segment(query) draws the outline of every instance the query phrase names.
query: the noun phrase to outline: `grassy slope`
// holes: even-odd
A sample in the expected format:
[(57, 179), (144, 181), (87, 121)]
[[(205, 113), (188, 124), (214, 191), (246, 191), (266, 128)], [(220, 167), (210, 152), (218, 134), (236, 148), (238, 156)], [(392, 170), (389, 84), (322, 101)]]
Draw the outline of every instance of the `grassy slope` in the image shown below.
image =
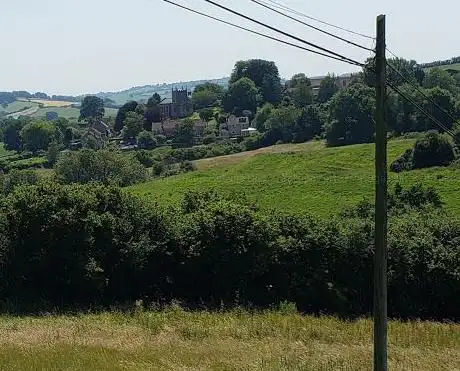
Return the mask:
[[(80, 114), (80, 110), (78, 108), (70, 107), (47, 107), (39, 110), (31, 116), (36, 117), (45, 117), (47, 112), (54, 112), (58, 113), (59, 117), (68, 118), (78, 118)], [(118, 111), (117, 109), (109, 108), (105, 108), (105, 116), (115, 117)]]
[[(145, 312), (132, 315), (125, 315), (117, 313), (68, 317), (21, 318), (7, 317), (0, 318), (0, 369), (7, 370), (205, 370), (370, 370), (372, 363), (372, 323), (368, 320), (345, 322), (329, 317), (312, 318), (298, 315), (269, 312), (252, 315), (244, 313), (187, 313), (180, 310), (171, 310), (164, 312)], [(460, 366), (460, 325), (422, 322), (390, 322), (389, 347), (390, 370), (457, 370)]]
[[(293, 212), (307, 212), (322, 216), (327, 216), (335, 213), (347, 206), (352, 205), (364, 199), (372, 200), (374, 187), (374, 144), (369, 144), (332, 148), (326, 148), (319, 142), (305, 144), (276, 146), (256, 151), (217, 158), (197, 161), (198, 171), (136, 185), (130, 188), (132, 192), (146, 198), (163, 202), (177, 202), (186, 190), (197, 190), (214, 189), (225, 192), (244, 192), (250, 200), (256, 201), (262, 208), (282, 210)], [(459, 171), (451, 168), (435, 168), (427, 170), (415, 171), (398, 174), (390, 173), (390, 188), (398, 181), (405, 186), (419, 182), (438, 189), (449, 210), (460, 214), (460, 199), (457, 195), (460, 190)], [(413, 140), (389, 141), (389, 163), (414, 144)]]
[(1, 141), (0, 144), (0, 158), (8, 156), (14, 154), (14, 151), (7, 151), (4, 147), (4, 145)]
[(0, 111), (3, 111), (9, 113), (17, 112), (26, 107), (30, 107), (29, 108), (38, 106), (38, 103), (22, 101), (16, 101), (10, 104), (5, 108), (1, 105), (0, 106)]

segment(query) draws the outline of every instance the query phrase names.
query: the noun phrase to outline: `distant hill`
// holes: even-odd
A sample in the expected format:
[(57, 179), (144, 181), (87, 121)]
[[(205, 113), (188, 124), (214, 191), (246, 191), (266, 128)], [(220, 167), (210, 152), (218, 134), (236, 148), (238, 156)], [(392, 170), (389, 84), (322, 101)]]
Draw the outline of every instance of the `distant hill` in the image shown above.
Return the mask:
[(130, 100), (134, 100), (139, 102), (146, 101), (155, 93), (157, 93), (163, 98), (171, 98), (171, 92), (173, 88), (186, 88), (190, 91), (194, 90), (196, 86), (200, 85), (206, 82), (210, 82), (218, 84), (225, 88), (228, 86), (229, 77), (226, 77), (218, 79), (213, 79), (190, 81), (185, 82), (167, 83), (134, 87), (123, 91), (115, 92), (102, 92), (95, 94), (103, 99), (107, 98), (113, 100), (117, 105), (121, 105)]

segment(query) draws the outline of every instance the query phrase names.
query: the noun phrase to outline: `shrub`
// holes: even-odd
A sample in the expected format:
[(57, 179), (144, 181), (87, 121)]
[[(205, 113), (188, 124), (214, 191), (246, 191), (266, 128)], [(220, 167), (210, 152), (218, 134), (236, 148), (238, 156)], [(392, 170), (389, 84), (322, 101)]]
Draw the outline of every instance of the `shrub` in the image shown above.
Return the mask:
[(390, 170), (397, 173), (404, 171), (407, 171), (413, 169), (413, 149), (409, 149), (405, 151), (403, 155), (392, 162), (390, 166)]
[(133, 156), (128, 156), (120, 153), (107, 150), (99, 150), (97, 151), (86, 149), (76, 152), (68, 152), (63, 154), (56, 163), (55, 170), (58, 180), (64, 183), (79, 183), (100, 182), (107, 185), (113, 185), (126, 186), (146, 180), (147, 173), (143, 165)]
[(413, 153), (413, 162), (414, 168), (423, 168), (435, 166), (448, 166), (455, 158), (455, 153), (451, 142), (446, 138), (436, 132), (428, 132), (423, 138), (416, 141)]
[[(238, 306), (264, 308), (283, 303), (281, 310), (290, 312), (297, 308), (300, 312), (337, 314), (344, 316), (361, 316), (370, 313), (372, 306), (372, 284), (374, 245), (373, 205), (362, 204), (353, 212), (345, 213), (329, 220), (319, 220), (306, 216), (260, 212), (243, 197), (236, 195), (222, 196), (215, 192), (187, 193), (180, 208), (161, 209), (154, 205), (148, 205), (116, 188), (99, 185), (64, 185), (43, 183), (38, 185), (16, 187), (8, 196), (0, 200), (0, 298), (41, 309), (46, 302), (53, 306), (112, 304), (121, 301), (142, 299), (146, 302), (181, 302), (184, 306), (214, 308)], [(391, 210), (389, 223), (388, 256), (389, 316), (399, 318), (425, 318), (459, 320), (460, 270), (460, 223), (443, 212), (436, 194), (432, 191), (417, 186), (407, 190), (398, 187), (390, 200)]]
[(153, 161), (152, 157), (148, 151), (144, 150), (138, 150), (140, 151), (136, 151), (135, 156), (138, 161), (145, 167), (147, 168), (152, 167), (153, 163)]

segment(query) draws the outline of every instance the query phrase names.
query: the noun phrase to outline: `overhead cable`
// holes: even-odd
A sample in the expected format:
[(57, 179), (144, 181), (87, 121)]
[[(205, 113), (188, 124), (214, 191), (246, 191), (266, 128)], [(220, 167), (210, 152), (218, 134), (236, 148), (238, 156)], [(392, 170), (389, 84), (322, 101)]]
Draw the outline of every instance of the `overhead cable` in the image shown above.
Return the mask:
[(274, 12), (301, 24), (339, 40), (349, 44), (368, 51), (374, 52), (374, 50), (365, 46), (363, 46), (354, 42), (341, 37), (317, 27), (310, 24), (302, 21), (285, 13), (274, 8), (272, 6), (266, 5), (267, 4), (257, 0), (250, 0), (250, 1), (259, 5)]
[(353, 65), (361, 67), (364, 65), (358, 62), (353, 62), (337, 57), (311, 49), (271, 36), (236, 24), (232, 23), (202, 12), (193, 9), (177, 3), (173, 1), (169, 0), (161, 0), (169, 4), (207, 18), (230, 26), (274, 41), (293, 47), (312, 53), (343, 62)]
[(298, 41), (327, 53), (328, 53), (356, 65), (364, 67), (364, 64), (347, 57), (323, 47), (288, 33), (277, 28), (257, 20), (253, 18), (232, 9), (215, 2), (211, 0), (203, 0), (206, 2), (226, 11), (245, 19), (262, 26), (271, 30)]

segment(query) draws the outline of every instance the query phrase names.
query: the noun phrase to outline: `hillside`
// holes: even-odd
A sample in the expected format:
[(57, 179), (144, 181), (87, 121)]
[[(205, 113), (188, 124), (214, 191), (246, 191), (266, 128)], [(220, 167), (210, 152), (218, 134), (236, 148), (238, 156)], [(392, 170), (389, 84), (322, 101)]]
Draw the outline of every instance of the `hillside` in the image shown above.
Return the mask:
[[(198, 190), (213, 189), (224, 192), (245, 193), (248, 199), (256, 202), (264, 209), (316, 214), (325, 217), (333, 214), (364, 199), (372, 200), (374, 189), (374, 144), (366, 144), (335, 148), (325, 148), (321, 141), (302, 144), (276, 146), (239, 154), (197, 161), (198, 171), (136, 185), (130, 188), (132, 192), (145, 198), (163, 203), (178, 202), (187, 190)], [(459, 170), (451, 168), (433, 168), (396, 174), (390, 173), (389, 184), (392, 188), (398, 181), (403, 185), (411, 185), (419, 182), (437, 189), (446, 205), (447, 210), (460, 214), (460, 200), (457, 195), (460, 190)], [(413, 140), (389, 141), (389, 161), (391, 162), (413, 144)]]
[(173, 88), (186, 88), (190, 91), (194, 91), (195, 87), (206, 82), (210, 82), (218, 84), (227, 89), (229, 77), (225, 77), (220, 79), (214, 79), (190, 81), (185, 82), (167, 83), (134, 87), (118, 92), (102, 92), (95, 94), (102, 98), (108, 98), (114, 101), (116, 104), (121, 105), (130, 100), (141, 101), (147, 101), (154, 93), (158, 93), (163, 98), (171, 98), (171, 92)]
[[(10, 117), (17, 118), (21, 116), (29, 116), (37, 118), (41, 118), (46, 117), (46, 112), (56, 112), (61, 117), (69, 119), (72, 118), (78, 118), (80, 114), (79, 108), (73, 106), (74, 102), (45, 100), (40, 100), (36, 99), (28, 100), (18, 100), (5, 106), (0, 106), (0, 113), (3, 113)], [(111, 108), (105, 108), (105, 115), (111, 117), (115, 117), (118, 111), (117, 109)]]

